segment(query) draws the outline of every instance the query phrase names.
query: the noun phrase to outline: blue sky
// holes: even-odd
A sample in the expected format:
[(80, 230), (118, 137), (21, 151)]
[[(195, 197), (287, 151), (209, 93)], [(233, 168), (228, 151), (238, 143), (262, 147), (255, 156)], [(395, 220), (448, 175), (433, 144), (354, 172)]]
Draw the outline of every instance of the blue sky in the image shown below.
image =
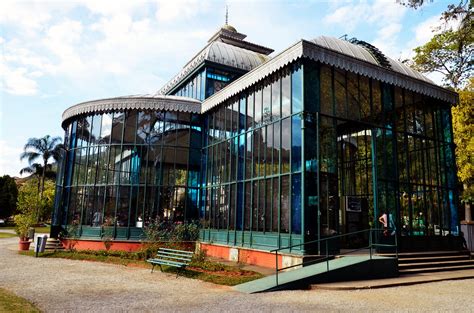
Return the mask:
[(225, 4), (229, 4), (229, 23), (239, 31), (246, 34), (249, 41), (275, 49), (275, 54), (301, 39), (311, 39), (320, 35), (357, 37), (373, 44), (394, 59), (411, 57), (412, 49), (428, 41), (432, 35), (431, 28), (438, 24), (441, 12), (446, 9), (449, 1), (434, 1), (418, 10), (409, 9), (397, 4), (395, 0), (363, 1), (236, 1), (199, 0), (111, 1), (90, 0), (68, 1), (15, 1), (3, 0), (0, 4), (0, 43), (2, 54), (0, 61), (0, 175), (19, 176), (19, 170), (28, 164), (18, 160), (25, 142), (31, 137), (41, 137), (45, 135), (62, 136), (61, 115), (66, 108), (83, 101), (132, 94), (154, 93), (175, 74), (201, 49), (216, 30), (224, 24)]

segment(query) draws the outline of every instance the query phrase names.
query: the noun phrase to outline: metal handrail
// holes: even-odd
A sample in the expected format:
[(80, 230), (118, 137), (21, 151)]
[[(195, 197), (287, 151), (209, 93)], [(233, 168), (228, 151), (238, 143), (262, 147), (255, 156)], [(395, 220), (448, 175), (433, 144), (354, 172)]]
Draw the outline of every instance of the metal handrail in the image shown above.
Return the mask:
[[(327, 241), (338, 238), (364, 233), (369, 233), (369, 245), (359, 248), (351, 250), (348, 252), (336, 254), (339, 256), (365, 249), (369, 249), (370, 260), (372, 260), (373, 251), (372, 253), (373, 247), (395, 247), (396, 259), (398, 259), (398, 249), (397, 234), (394, 235), (395, 240), (395, 244), (385, 244), (373, 243), (372, 233), (379, 231), (391, 231), (394, 229), (376, 229), (372, 228), (363, 230), (352, 232), (324, 238), (311, 241), (299, 244), (292, 245), (276, 249), (270, 250), (270, 252), (275, 252), (275, 269), (276, 285), (279, 286), (278, 275), (280, 271), (299, 266), (305, 265), (312, 263), (316, 263), (316, 261), (303, 262), (300, 264), (293, 265), (285, 267), (279, 269), (278, 264), (278, 251), (290, 249), (296, 247)], [(329, 270), (329, 258), (337, 255), (329, 255), (329, 245), (327, 242), (325, 246), (326, 254), (324, 255), (319, 254), (325, 261), (327, 265), (327, 273)]]

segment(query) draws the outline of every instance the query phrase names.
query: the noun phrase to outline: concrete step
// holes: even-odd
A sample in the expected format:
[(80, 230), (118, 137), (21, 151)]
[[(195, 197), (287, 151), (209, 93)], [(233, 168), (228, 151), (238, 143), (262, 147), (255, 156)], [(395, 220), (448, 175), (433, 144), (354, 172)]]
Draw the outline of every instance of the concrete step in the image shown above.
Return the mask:
[(444, 255), (446, 256), (427, 257), (407, 258), (399, 258), (399, 263), (400, 265), (404, 264), (423, 263), (430, 262), (434, 260), (442, 262), (445, 261), (461, 261), (468, 260), (470, 259), (469, 255)]
[[(45, 245), (45, 250), (51, 251), (58, 250), (64, 250), (64, 248), (60, 240), (53, 238), (48, 238)], [(32, 242), (31, 246), (30, 244), (30, 250), (33, 251), (35, 250), (35, 242)]]
[(469, 270), (474, 269), (474, 264), (470, 265), (457, 266), (441, 267), (433, 267), (409, 269), (399, 270), (399, 275), (416, 274), (428, 273), (439, 272), (452, 271)]
[(399, 264), (399, 271), (405, 270), (408, 269), (416, 269), (431, 268), (450, 267), (472, 265), (474, 266), (474, 260), (471, 260), (467, 259), (465, 260), (443, 261), (433, 261), (421, 263), (401, 264)]
[[(409, 259), (424, 258), (441, 257), (450, 256), (469, 255), (468, 251), (451, 250), (449, 251), (434, 251), (412, 252), (404, 252), (398, 253), (398, 258), (401, 259)], [(384, 256), (388, 256), (393, 257), (396, 255), (392, 253), (388, 253), (386, 254), (379, 254), (377, 255)]]

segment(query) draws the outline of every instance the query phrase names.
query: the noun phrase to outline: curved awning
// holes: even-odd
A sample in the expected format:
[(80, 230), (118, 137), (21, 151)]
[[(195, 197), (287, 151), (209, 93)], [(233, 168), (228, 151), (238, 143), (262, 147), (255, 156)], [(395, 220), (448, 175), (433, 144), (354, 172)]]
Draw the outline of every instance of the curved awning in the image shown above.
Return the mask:
[(160, 95), (156, 96), (148, 95), (133, 95), (131, 96), (127, 96), (103, 99), (84, 102), (73, 106), (65, 110), (62, 116), (62, 125), (64, 126), (68, 120), (76, 116), (84, 114), (95, 114), (115, 111), (136, 110), (156, 110), (175, 111), (193, 113), (201, 113), (201, 102), (198, 100), (190, 98), (177, 96), (168, 96)]

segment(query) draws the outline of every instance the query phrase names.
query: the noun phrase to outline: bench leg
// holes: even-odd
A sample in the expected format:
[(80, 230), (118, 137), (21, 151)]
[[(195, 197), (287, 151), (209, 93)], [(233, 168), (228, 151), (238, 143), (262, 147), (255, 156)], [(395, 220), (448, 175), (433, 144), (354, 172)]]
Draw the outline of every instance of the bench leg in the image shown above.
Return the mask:
[(152, 264), (152, 268), (151, 272), (152, 274), (155, 266), (155, 265), (156, 264)]
[(163, 272), (162, 267), (162, 265), (160, 264), (158, 264), (160, 268), (160, 271)]

